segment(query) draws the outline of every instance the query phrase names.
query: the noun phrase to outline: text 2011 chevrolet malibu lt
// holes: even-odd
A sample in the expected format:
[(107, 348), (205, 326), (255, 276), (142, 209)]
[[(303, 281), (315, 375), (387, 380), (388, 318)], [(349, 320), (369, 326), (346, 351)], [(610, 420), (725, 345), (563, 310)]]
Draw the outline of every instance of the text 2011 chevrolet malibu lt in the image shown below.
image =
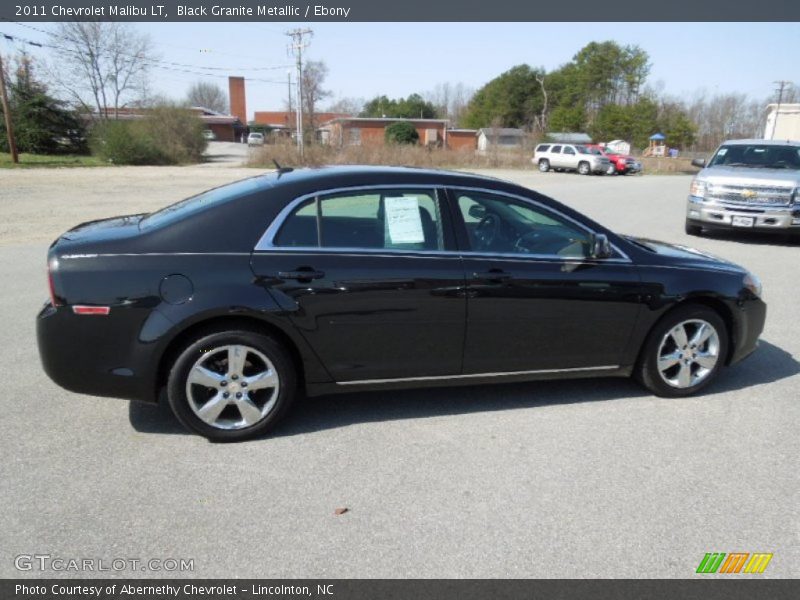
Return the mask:
[(77, 392), (149, 401), (165, 397), (179, 420), (189, 429), (214, 440), (239, 440), (265, 433), (285, 414), (299, 392), (312, 395), (343, 391), (577, 377), (633, 376), (657, 396), (671, 397), (691, 395), (708, 385), (724, 366), (740, 361), (755, 349), (767, 315), (758, 279), (740, 267), (689, 248), (621, 236), (549, 198), (511, 183), (472, 175), (405, 168), (340, 167), (281, 171), (214, 189), (154, 213), (94, 221), (68, 231), (50, 246), (48, 260), (51, 297), (37, 317), (39, 350), (46, 373), (61, 386)]

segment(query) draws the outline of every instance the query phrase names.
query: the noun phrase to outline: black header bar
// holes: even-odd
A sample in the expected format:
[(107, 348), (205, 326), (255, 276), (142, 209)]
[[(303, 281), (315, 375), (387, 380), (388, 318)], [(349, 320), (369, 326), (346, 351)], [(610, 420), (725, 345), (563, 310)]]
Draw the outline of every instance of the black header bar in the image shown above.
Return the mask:
[(800, 21), (800, 3), (796, 0), (687, 0), (631, 1), (623, 4), (586, 0), (555, 1), (551, 0), (409, 0), (324, 0), (281, 3), (277, 0), (3, 0), (0, 4), (0, 20), (38, 22), (74, 20), (94, 20), (172, 22), (406, 22), (581, 22), (661, 22)]

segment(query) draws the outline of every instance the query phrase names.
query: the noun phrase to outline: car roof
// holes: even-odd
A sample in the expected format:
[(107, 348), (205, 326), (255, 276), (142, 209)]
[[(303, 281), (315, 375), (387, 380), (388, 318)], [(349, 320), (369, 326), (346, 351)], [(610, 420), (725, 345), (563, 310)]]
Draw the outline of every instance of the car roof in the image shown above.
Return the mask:
[(273, 171), (251, 178), (256, 182), (260, 183), (265, 187), (282, 187), (283, 185), (306, 186), (318, 189), (326, 187), (352, 187), (388, 184), (423, 184), (471, 187), (483, 187), (487, 185), (496, 188), (521, 189), (518, 185), (501, 179), (472, 173), (446, 170), (413, 167), (345, 165), (340, 166), (305, 167), (290, 170), (285, 168), (279, 171)]

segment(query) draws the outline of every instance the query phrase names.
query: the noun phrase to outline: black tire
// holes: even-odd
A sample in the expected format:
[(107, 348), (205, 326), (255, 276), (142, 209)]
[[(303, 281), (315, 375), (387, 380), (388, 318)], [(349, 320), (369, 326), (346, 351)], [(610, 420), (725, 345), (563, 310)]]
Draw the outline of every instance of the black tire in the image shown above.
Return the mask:
[[(635, 378), (645, 387), (657, 396), (664, 397), (683, 397), (695, 394), (711, 383), (718, 375), (726, 361), (729, 345), (729, 335), (725, 322), (717, 312), (706, 306), (698, 304), (690, 304), (676, 308), (663, 317), (652, 329), (643, 346), (634, 373)], [(665, 343), (666, 350), (672, 350), (667, 344), (672, 344), (674, 339), (666, 339), (672, 330), (687, 322), (703, 322), (712, 327), (717, 336), (716, 353), (716, 363), (697, 382), (685, 387), (678, 387), (667, 382), (659, 369), (659, 360)], [(699, 369), (690, 377), (699, 376), (700, 365), (692, 364), (688, 369)], [(694, 352), (690, 347), (685, 350), (675, 348), (679, 352)], [(683, 369), (679, 361), (672, 369)], [(666, 372), (671, 377), (675, 370)], [(689, 329), (695, 333), (698, 329)]]
[(579, 174), (584, 175), (591, 175), (592, 171), (590, 166), (588, 162), (580, 162), (577, 170)]
[[(169, 374), (167, 386), (168, 403), (178, 420), (189, 430), (216, 442), (229, 442), (246, 440), (263, 435), (278, 423), (288, 411), (297, 394), (297, 373), (290, 355), (278, 341), (266, 335), (242, 329), (205, 332), (187, 344), (177, 357)], [(235, 406), (237, 400), (233, 397), (225, 401), (227, 405), (222, 414), (226, 411), (232, 415), (231, 421), (235, 420), (236, 411), (240, 413), (242, 425), (226, 428), (210, 424), (198, 416), (187, 393), (188, 378), (191, 370), (198, 364), (209, 366), (204, 361), (223, 355), (227, 346), (237, 346), (246, 348), (240, 383), (226, 381), (227, 389), (242, 393), (265, 413), (251, 425), (247, 425), (244, 413)], [(274, 387), (256, 391), (239, 389), (246, 377), (246, 370), (259, 370), (258, 362), (265, 373), (274, 371), (277, 375), (277, 395)], [(214, 389), (209, 386), (206, 391), (211, 394)], [(270, 362), (265, 364), (259, 354)], [(193, 395), (198, 387), (191, 386)], [(203, 393), (203, 386), (199, 386), (199, 394)], [(263, 399), (264, 403), (259, 407), (258, 402)], [(219, 372), (226, 371), (224, 366)], [(239, 379), (232, 375), (230, 379)], [(256, 398), (257, 394), (265, 398)]]
[(546, 159), (541, 159), (538, 164), (539, 171), (544, 173), (549, 171), (550, 167), (550, 162)]
[(693, 224), (687, 220), (685, 224), (685, 234), (693, 236), (701, 236), (703, 231), (702, 226)]

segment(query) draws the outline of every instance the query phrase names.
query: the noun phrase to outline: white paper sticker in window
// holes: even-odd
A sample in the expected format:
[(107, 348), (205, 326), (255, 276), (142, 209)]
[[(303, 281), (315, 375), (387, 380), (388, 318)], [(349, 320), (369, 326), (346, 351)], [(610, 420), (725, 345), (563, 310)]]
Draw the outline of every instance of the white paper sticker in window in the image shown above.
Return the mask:
[(726, 148), (721, 148), (720, 150), (719, 148), (718, 155), (721, 156), (725, 156), (727, 153), (728, 149)]
[(390, 241), (391, 244), (406, 243), (421, 243), (425, 241), (419, 206), (418, 197), (385, 197), (385, 211)]

